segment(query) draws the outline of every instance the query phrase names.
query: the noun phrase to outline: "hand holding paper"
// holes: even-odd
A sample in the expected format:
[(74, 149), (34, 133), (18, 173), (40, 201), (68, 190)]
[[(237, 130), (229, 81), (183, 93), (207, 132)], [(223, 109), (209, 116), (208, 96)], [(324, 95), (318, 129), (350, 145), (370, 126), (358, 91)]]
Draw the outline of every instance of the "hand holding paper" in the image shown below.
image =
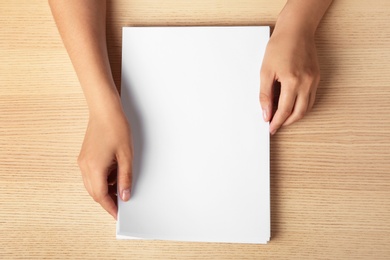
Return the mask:
[[(330, 0), (322, 1), (288, 1), (286, 5), (279, 16), (273, 33), (268, 44), (261, 70), (261, 90), (260, 99), (263, 111), (263, 116), (265, 121), (270, 121), (270, 130), (271, 134), (275, 134), (280, 127), (289, 125), (301, 119), (313, 107), (315, 100), (316, 92), (320, 79), (320, 73), (314, 37), (315, 32), (320, 21), (326, 10), (332, 1)], [(277, 80), (281, 85), (279, 100), (277, 109), (273, 105), (275, 91), (274, 84)]]
[(132, 171), (132, 161), (133, 157), (131, 135), (129, 126), (123, 112), (118, 112), (108, 118), (104, 116), (99, 116), (98, 118), (90, 117), (82, 148), (78, 160), (82, 174), (85, 188), (93, 199), (100, 204), (109, 213), (116, 219), (117, 215), (117, 199), (116, 195), (118, 186), (121, 199), (125, 201), (129, 200), (130, 194)]

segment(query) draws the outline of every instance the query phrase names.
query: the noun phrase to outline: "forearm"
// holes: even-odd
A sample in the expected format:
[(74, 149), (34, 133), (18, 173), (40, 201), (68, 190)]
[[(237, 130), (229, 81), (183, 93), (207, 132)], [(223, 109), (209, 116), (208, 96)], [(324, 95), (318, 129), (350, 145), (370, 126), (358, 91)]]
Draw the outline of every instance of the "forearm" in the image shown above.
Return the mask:
[(332, 0), (288, 0), (285, 6), (281, 12), (277, 20), (275, 28), (275, 32), (283, 31), (284, 34), (288, 32), (292, 34), (301, 33), (310, 34), (314, 35), (315, 32), (323, 16), (328, 8), (332, 2)]
[(64, 43), (76, 72), (86, 98), (91, 115), (97, 114), (102, 115), (109, 114), (111, 110), (116, 110), (120, 109), (120, 100), (113, 80), (107, 51), (106, 38), (106, 1), (100, 0), (48, 0), (58, 28)]

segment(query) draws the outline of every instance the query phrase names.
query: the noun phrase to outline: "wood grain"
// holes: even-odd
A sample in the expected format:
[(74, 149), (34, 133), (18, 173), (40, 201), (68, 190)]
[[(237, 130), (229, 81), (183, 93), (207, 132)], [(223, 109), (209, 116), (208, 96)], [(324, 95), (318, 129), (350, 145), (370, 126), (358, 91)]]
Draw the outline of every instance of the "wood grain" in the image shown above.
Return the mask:
[[(81, 89), (54, 24), (46, 1), (5, 0), (0, 3), (0, 259), (390, 259), (390, 5), (389, 1), (340, 0), (334, 2), (318, 30), (317, 41), (322, 77), (315, 107), (312, 112), (299, 122), (280, 131), (271, 141), (271, 177), (272, 241), (267, 245), (255, 245), (142, 241), (116, 241), (115, 236), (115, 222), (89, 197), (84, 189), (76, 161), (89, 115)], [(285, 1), (246, 0), (184, 1), (173, 0), (159, 1), (143, 0), (125, 1), (109, 1), (107, 31), (111, 62), (116, 83), (120, 84), (121, 26), (137, 25), (273, 25)]]

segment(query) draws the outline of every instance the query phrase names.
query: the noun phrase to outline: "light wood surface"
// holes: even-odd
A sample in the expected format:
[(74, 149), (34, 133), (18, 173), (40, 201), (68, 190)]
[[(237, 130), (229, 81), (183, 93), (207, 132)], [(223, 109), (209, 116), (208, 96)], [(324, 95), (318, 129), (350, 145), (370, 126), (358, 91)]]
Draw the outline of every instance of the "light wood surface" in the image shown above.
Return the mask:
[[(0, 4), (0, 259), (294, 259), (390, 259), (390, 28), (390, 1), (335, 0), (318, 30), (317, 39), (322, 76), (316, 104), (312, 112), (301, 121), (280, 131), (271, 141), (271, 181), (272, 241), (267, 245), (221, 244), (148, 241), (116, 241), (115, 236), (115, 222), (85, 192), (76, 160), (83, 138), (88, 116), (85, 100), (52, 18), (46, 1), (2, 0)], [(182, 1), (177, 0), (157, 1), (110, 1), (108, 20), (108, 39), (114, 77), (120, 83), (121, 26), (134, 25), (273, 25), (285, 1), (248, 0)]]

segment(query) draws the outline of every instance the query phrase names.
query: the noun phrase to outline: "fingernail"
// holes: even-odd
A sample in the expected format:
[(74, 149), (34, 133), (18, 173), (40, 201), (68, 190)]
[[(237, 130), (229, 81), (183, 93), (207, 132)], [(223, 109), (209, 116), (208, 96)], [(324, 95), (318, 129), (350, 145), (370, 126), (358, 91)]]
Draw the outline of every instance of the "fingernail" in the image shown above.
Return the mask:
[(273, 135), (278, 131), (275, 129), (271, 131), (271, 135)]
[(122, 200), (125, 201), (129, 200), (130, 196), (130, 189), (126, 189), (122, 191)]
[(266, 122), (267, 120), (267, 111), (265, 110), (263, 110), (263, 117)]

